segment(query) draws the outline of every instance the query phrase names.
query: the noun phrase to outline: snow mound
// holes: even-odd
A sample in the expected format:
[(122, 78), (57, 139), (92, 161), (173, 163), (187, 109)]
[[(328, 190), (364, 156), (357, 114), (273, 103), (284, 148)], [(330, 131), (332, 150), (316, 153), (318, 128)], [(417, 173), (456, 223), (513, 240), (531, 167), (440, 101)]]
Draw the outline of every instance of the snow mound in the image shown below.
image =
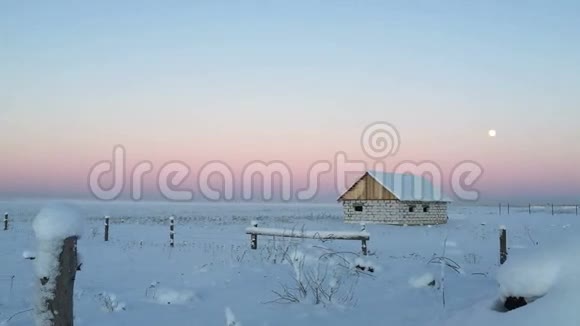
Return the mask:
[(432, 273), (428, 272), (418, 277), (413, 277), (409, 279), (409, 285), (414, 288), (422, 288), (430, 286), (433, 286), (435, 283), (435, 279)]
[(449, 240), (446, 241), (446, 246), (449, 247), (457, 247), (457, 242)]
[(509, 296), (529, 298), (536, 298), (544, 296), (557, 281), (561, 270), (561, 261), (550, 256), (546, 253), (537, 253), (532, 255), (528, 255), (521, 257), (511, 257), (499, 270), (497, 276), (497, 280), (500, 286), (500, 294), (503, 300)]
[(184, 304), (191, 301), (194, 297), (194, 293), (188, 290), (180, 291), (175, 290), (166, 288), (160, 288), (157, 292), (155, 297), (155, 301), (160, 304)]
[(82, 234), (83, 226), (82, 220), (76, 210), (66, 205), (52, 205), (42, 209), (33, 221), (33, 229), (37, 239), (40, 240), (63, 240), (72, 236), (79, 236)]

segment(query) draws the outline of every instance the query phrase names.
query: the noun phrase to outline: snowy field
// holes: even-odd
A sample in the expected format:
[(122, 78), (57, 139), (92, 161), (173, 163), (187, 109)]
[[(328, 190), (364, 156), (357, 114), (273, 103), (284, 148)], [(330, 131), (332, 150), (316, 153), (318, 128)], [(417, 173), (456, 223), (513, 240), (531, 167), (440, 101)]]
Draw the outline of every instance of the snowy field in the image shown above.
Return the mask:
[[(331, 241), (288, 239), (259, 236), (257, 250), (250, 250), (249, 236), (244, 232), (253, 220), (261, 227), (331, 231), (360, 231), (361, 225), (343, 223), (340, 204), (198, 204), (73, 202), (85, 217), (84, 234), (77, 244), (83, 261), (82, 270), (77, 273), (75, 291), (75, 324), (91, 326), (140, 325), (227, 325), (264, 326), (329, 325), (335, 326), (374, 325), (580, 325), (580, 240), (580, 218), (573, 209), (560, 211), (553, 217), (549, 209), (534, 207), (532, 216), (526, 209), (513, 209), (510, 215), (497, 216), (497, 207), (472, 207), (450, 206), (449, 224), (430, 227), (422, 226), (405, 227), (367, 224), (369, 256), (360, 256), (361, 241)], [(0, 325), (33, 325), (32, 311), (37, 281), (34, 274), (34, 261), (23, 259), (23, 253), (34, 255), (37, 245), (32, 228), (32, 220), (45, 203), (26, 201), (0, 202), (0, 209), (10, 213), (10, 229), (0, 232)], [(527, 306), (505, 313), (498, 303), (501, 297), (514, 294), (536, 299)], [(500, 270), (498, 230), (501, 225), (508, 230), (509, 261)], [(176, 219), (175, 248), (169, 247), (169, 218), (173, 214)], [(104, 215), (111, 215), (110, 242), (103, 242)]]

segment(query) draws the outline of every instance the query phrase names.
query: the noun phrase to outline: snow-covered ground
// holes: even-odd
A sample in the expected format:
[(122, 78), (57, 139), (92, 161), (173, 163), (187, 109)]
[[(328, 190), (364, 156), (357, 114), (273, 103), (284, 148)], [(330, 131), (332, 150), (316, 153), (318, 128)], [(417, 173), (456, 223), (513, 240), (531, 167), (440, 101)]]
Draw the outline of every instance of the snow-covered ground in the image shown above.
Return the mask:
[[(361, 231), (360, 225), (342, 223), (341, 205), (335, 204), (232, 204), (114, 203), (73, 202), (85, 218), (83, 237), (77, 242), (83, 265), (76, 278), (75, 311), (77, 325), (269, 325), (273, 326), (298, 325), (511, 325), (580, 325), (580, 240), (580, 219), (572, 208), (552, 216), (550, 211), (535, 207), (531, 216), (527, 210), (513, 210), (511, 215), (497, 216), (497, 207), (451, 206), (447, 225), (403, 227), (367, 224), (369, 256), (359, 256), (362, 244), (358, 241), (323, 241), (258, 237), (258, 250), (250, 250), (250, 238), (244, 231), (255, 219), (260, 227), (328, 231)], [(33, 308), (36, 283), (33, 257), (38, 247), (31, 222), (46, 203), (29, 201), (0, 201), (0, 209), (10, 213), (10, 230), (0, 232), (0, 325), (31, 325), (35, 321), (31, 312), (24, 312), (8, 319), (15, 314)], [(502, 312), (498, 300), (505, 295), (519, 295), (535, 299), (531, 304), (510, 312)], [(509, 261), (500, 270), (498, 230), (503, 225), (508, 231)], [(169, 218), (172, 214), (176, 219), (175, 248), (169, 247)], [(111, 215), (110, 242), (103, 242), (104, 215)], [(442, 270), (440, 261), (445, 261), (449, 264)]]

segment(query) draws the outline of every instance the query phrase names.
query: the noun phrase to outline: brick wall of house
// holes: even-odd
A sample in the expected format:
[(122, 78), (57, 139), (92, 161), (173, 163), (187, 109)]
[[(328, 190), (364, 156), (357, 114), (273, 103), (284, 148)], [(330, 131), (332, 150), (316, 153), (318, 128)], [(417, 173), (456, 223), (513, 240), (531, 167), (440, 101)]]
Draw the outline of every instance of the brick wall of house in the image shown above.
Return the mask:
[[(350, 223), (366, 222), (367, 223), (383, 223), (387, 224), (412, 225), (442, 224), (447, 222), (447, 203), (443, 202), (418, 202), (387, 200), (348, 200), (343, 202), (344, 218), (345, 222)], [(414, 211), (410, 212), (409, 207), (414, 205)], [(362, 207), (362, 211), (355, 210), (357, 206)], [(424, 212), (424, 206), (428, 206), (427, 212)]]

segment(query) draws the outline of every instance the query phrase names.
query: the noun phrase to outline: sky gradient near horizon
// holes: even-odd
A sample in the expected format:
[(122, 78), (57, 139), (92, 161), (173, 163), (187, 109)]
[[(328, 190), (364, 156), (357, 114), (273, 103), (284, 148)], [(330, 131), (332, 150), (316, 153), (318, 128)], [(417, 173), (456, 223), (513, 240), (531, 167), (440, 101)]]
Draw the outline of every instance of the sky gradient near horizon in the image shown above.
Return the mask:
[[(573, 1), (488, 1), (402, 2), (348, 1), (152, 2), (148, 1), (50, 2), (5, 2), (0, 5), (0, 197), (90, 197), (87, 184), (89, 169), (99, 161), (110, 160), (115, 144), (126, 148), (129, 168), (144, 159), (152, 162), (156, 170), (169, 161), (183, 161), (195, 170), (215, 159), (227, 163), (238, 174), (248, 162), (280, 160), (290, 166), (297, 185), (306, 183), (308, 168), (317, 161), (330, 160), (340, 151), (350, 158), (374, 162), (361, 150), (360, 139), (365, 126), (380, 120), (394, 124), (400, 135), (399, 153), (387, 159), (387, 167), (405, 161), (431, 161), (440, 166), (447, 180), (453, 167), (464, 160), (476, 161), (485, 171), (475, 186), (484, 200), (556, 201), (578, 203), (580, 194), (580, 3)], [(325, 177), (319, 198), (327, 200), (336, 197), (330, 178)], [(147, 197), (156, 197), (153, 177), (149, 175)], [(488, 129), (498, 130), (495, 138), (488, 137)]]

